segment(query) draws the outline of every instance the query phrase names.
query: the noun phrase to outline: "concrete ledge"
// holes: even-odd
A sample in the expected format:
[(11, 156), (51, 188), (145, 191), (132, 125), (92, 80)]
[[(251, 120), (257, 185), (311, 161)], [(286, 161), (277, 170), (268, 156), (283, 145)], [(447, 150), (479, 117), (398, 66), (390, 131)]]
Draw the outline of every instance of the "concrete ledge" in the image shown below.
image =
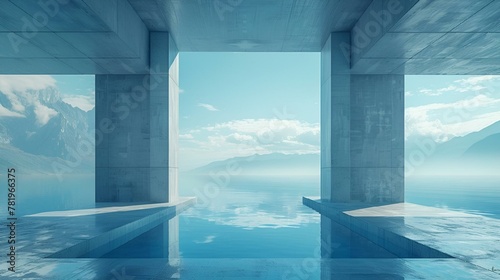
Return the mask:
[(365, 219), (347, 214), (358, 209), (373, 207), (374, 205), (361, 204), (333, 203), (318, 199), (303, 197), (303, 204), (324, 215), (338, 223), (348, 228), (354, 232), (364, 237), (395, 255), (402, 258), (453, 258), (450, 255), (425, 245), (387, 229), (379, 226)]
[[(101, 255), (113, 250), (144, 233), (174, 217), (191, 206), (196, 202), (196, 198), (184, 198), (175, 203), (168, 203), (158, 204), (158, 206), (164, 209), (157, 212), (98, 235), (78, 243), (74, 245), (47, 256), (47, 258), (75, 258), (84, 256), (86, 254), (91, 253)], [(150, 206), (157, 206), (154, 204), (149, 205), (145, 205), (147, 209), (152, 207)], [(135, 208), (132, 205), (132, 210)]]

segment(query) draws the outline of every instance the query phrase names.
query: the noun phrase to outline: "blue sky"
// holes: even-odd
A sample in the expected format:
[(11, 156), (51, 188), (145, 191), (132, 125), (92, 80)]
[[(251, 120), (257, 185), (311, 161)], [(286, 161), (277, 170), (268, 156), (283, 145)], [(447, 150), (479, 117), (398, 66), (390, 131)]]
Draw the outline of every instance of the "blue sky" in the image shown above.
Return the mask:
[(429, 137), (438, 142), (444, 142), (458, 136), (463, 136), (482, 129), (500, 120), (500, 76), (453, 76), (406, 76), (405, 92), (405, 130), (406, 138), (410, 139), (415, 136), (424, 136)]
[[(319, 143), (320, 53), (180, 53), (180, 84), (182, 91), (180, 98), (180, 167), (191, 168), (216, 160), (259, 153), (281, 152), (286, 153), (319, 153)], [(429, 137), (438, 142), (443, 142), (457, 136), (462, 136), (481, 129), (500, 120), (500, 76), (406, 76), (405, 97), (406, 114), (405, 112), (406, 137), (409, 141), (414, 137)]]
[(239, 156), (277, 152), (288, 153), (318, 153), (319, 139), (320, 57), (319, 53), (182, 53), (180, 57), (180, 85), (181, 89), (180, 102), (180, 166), (190, 168), (213, 161)]
[[(289, 153), (319, 153), (320, 53), (180, 53), (180, 168), (189, 169), (214, 161), (233, 157), (276, 152)], [(405, 126), (407, 140), (417, 136), (430, 137), (436, 141), (441, 142), (479, 130), (500, 120), (500, 76), (406, 76), (406, 107)], [(7, 95), (32, 89), (41, 89), (45, 87), (58, 87), (63, 101), (87, 111), (95, 106), (94, 76), (0, 76), (0, 91)], [(0, 117), (18, 117), (23, 113), (15, 108), (0, 107)]]
[(60, 75), (58, 76), (54, 76), (57, 81), (57, 86), (60, 91), (63, 95), (63, 100), (73, 106), (78, 107), (86, 111), (90, 110), (95, 107), (95, 81), (93, 75)]

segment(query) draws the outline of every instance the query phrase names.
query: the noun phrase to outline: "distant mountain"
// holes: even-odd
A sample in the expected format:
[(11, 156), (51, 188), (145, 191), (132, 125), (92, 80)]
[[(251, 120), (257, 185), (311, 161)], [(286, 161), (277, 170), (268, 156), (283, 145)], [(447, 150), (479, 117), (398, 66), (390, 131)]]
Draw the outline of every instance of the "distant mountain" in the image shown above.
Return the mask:
[(467, 158), (475, 157), (488, 158), (492, 157), (496, 158), (500, 158), (500, 132), (492, 135), (488, 136), (472, 145), (463, 153), (462, 157)]
[(0, 147), (2, 151), (1, 164), (19, 165), (35, 173), (50, 173), (47, 167), (56, 162), (75, 161), (75, 151), (86, 147), (90, 143), (91, 150), (89, 156), (81, 158), (81, 162), (73, 170), (93, 169), (94, 159), (92, 146), (94, 145), (94, 136), (91, 132), (94, 125), (94, 111), (85, 112), (62, 101), (60, 94), (55, 88), (49, 88), (42, 90), (36, 90), (11, 94), (0, 92), (0, 105), (5, 108), (22, 116), (14, 117), (8, 116), (0, 117)]
[[(457, 137), (443, 143), (437, 143), (428, 138), (415, 138), (405, 144), (405, 163), (408, 175), (497, 175), (500, 171), (500, 122), (496, 122), (480, 131), (472, 133), (462, 137)], [(214, 162), (187, 172), (191, 174), (205, 175), (222, 171), (241, 168), (240, 175), (318, 175), (320, 170), (320, 154), (308, 154), (300, 155), (294, 154), (288, 155), (277, 153), (262, 155), (256, 155), (248, 157), (237, 157), (221, 161)]]
[(239, 170), (238, 175), (319, 175), (320, 167), (320, 158), (319, 154), (293, 154), (271, 153), (273, 154), (256, 155), (245, 157), (237, 157), (221, 161), (217, 161), (190, 171), (187, 173), (199, 175), (207, 175), (209, 174), (227, 170)]
[[(500, 121), (499, 121), (479, 131), (460, 137), (453, 138), (449, 141), (439, 144), (434, 142), (429, 139), (418, 139), (413, 141), (407, 147), (405, 156), (407, 170), (411, 169), (415, 175), (486, 175), (497, 175), (500, 170)], [(417, 154), (424, 155), (422, 159), (417, 156)]]
[(472, 146), (484, 139), (494, 134), (500, 133), (500, 121), (499, 121), (479, 131), (471, 133), (461, 137), (456, 137), (440, 145), (436, 151), (436, 156), (439, 157), (455, 158), (459, 158)]

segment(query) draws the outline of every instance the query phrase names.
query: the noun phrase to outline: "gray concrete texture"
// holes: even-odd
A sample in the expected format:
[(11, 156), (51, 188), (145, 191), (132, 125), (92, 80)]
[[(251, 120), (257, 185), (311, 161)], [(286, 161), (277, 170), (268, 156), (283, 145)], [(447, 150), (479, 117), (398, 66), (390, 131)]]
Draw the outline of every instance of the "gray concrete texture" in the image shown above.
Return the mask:
[(127, 202), (131, 201), (168, 202), (177, 199), (178, 169), (178, 96), (179, 92), (178, 79), (178, 50), (167, 32), (152, 32), (150, 36), (151, 40), (151, 69), (150, 74), (104, 75), (96, 75), (96, 127), (106, 123), (101, 142), (96, 137), (96, 202)]
[(497, 45), (500, 38), (500, 1), (496, 0), (354, 0), (234, 0), (230, 1), (138, 0), (7, 0), (0, 3), (0, 74), (128, 74), (132, 68), (135, 73), (147, 74), (149, 62), (149, 31), (169, 32), (181, 51), (254, 52), (320, 52), (331, 32), (350, 32), (352, 37), (351, 67), (354, 74), (499, 74), (500, 51)]

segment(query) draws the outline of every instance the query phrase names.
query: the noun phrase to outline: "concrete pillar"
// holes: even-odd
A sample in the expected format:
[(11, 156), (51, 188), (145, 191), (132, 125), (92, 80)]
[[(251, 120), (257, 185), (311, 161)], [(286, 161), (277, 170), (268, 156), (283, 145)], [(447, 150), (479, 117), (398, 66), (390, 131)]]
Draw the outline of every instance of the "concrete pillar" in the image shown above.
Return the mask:
[(96, 202), (167, 202), (174, 201), (178, 195), (177, 189), (178, 121), (178, 51), (172, 38), (165, 32), (150, 32), (150, 67), (142, 74), (133, 73), (125, 75), (96, 75)]
[(332, 33), (322, 50), (321, 109), (321, 198), (335, 202), (395, 203), (404, 201), (404, 75), (356, 75), (350, 73), (350, 32)]

